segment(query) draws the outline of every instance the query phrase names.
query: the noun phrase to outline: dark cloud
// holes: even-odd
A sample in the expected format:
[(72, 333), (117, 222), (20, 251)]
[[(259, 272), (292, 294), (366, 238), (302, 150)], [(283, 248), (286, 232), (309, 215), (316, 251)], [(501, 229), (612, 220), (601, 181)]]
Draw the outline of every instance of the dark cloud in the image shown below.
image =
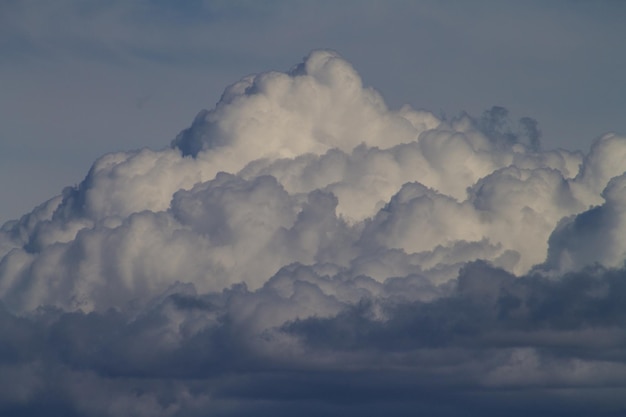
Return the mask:
[(500, 146), (510, 146), (518, 142), (523, 143), (531, 149), (536, 151), (541, 148), (541, 131), (538, 126), (538, 122), (534, 119), (529, 117), (523, 117), (519, 119), (518, 126), (512, 126), (512, 122), (509, 118), (509, 112), (506, 108), (499, 106), (494, 106), (490, 109), (485, 111), (478, 123), (478, 127), (482, 131), (492, 140)]
[[(42, 309), (24, 319), (2, 310), (3, 349), (1, 358), (5, 376), (21, 382), (23, 403), (4, 395), (2, 411), (19, 415), (44, 415), (44, 409), (76, 415), (113, 414), (110, 402), (103, 410), (107, 396), (114, 395), (120, 409), (142, 415), (199, 415), (204, 410), (215, 410), (218, 415), (244, 415), (259, 406), (260, 413), (287, 415), (300, 407), (333, 415), (373, 415), (384, 410), (404, 415), (416, 410), (447, 416), (465, 412), (497, 413), (513, 407), (519, 415), (532, 412), (548, 415), (589, 412), (599, 415), (617, 415), (624, 405), (615, 398), (607, 405), (600, 402), (614, 390), (612, 386), (626, 378), (626, 302), (625, 270), (592, 269), (567, 275), (557, 281), (537, 275), (517, 277), (480, 261), (463, 267), (458, 279), (442, 296), (429, 302), (406, 300), (397, 286), (421, 285), (410, 277), (393, 279), (383, 283), (379, 297), (364, 297), (354, 303), (344, 303), (337, 315), (288, 320), (277, 327), (255, 328), (253, 319), (241, 312), (241, 304), (256, 306), (256, 314), (265, 314), (297, 299), (299, 306), (315, 305), (311, 290), (320, 296), (351, 283), (344, 278), (309, 275), (309, 290), (298, 289), (304, 282), (288, 275), (295, 292), (289, 297), (277, 295), (274, 283), (284, 272), (253, 293), (242, 286), (207, 295), (172, 293), (136, 318), (119, 312), (87, 313)], [(567, 403), (562, 395), (567, 392), (587, 398), (585, 403)], [(305, 290), (306, 298), (296, 296)]]

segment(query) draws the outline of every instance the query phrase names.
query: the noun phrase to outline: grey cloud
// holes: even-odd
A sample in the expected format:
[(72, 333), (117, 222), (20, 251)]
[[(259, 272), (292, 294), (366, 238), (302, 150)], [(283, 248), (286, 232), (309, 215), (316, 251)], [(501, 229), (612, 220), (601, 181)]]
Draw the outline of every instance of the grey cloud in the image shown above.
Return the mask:
[[(283, 270), (255, 292), (240, 286), (217, 293), (199, 295), (190, 288), (180, 288), (136, 317), (117, 312), (89, 313), (42, 310), (24, 319), (3, 311), (3, 337), (13, 345), (32, 347), (30, 351), (12, 355), (3, 352), (3, 363), (25, 379), (33, 363), (37, 368), (32, 402), (24, 409), (39, 416), (38, 405), (80, 414), (100, 412), (102, 397), (91, 390), (104, 389), (114, 395), (120, 410), (145, 410), (136, 415), (196, 415), (209, 408), (222, 415), (243, 415), (261, 402), (275, 412), (288, 414), (296, 401), (333, 414), (359, 414), (364, 403), (387, 410), (434, 410), (443, 415), (456, 415), (462, 410), (502, 410), (510, 406), (525, 412), (573, 411), (556, 393), (564, 388), (587, 396), (587, 385), (610, 386), (626, 378), (623, 324), (625, 320), (623, 270), (590, 269), (555, 281), (535, 275), (517, 277), (483, 262), (466, 265), (453, 286), (436, 290), (437, 296), (431, 302), (411, 299), (410, 291), (424, 292), (426, 281), (417, 277), (393, 278), (381, 284), (365, 278), (347, 278), (343, 272), (329, 276), (297, 264)], [(294, 311), (305, 312), (325, 301), (335, 305), (335, 312), (326, 317), (295, 318)], [(591, 398), (583, 409), (593, 406), (600, 415), (612, 415), (599, 408), (602, 397)], [(264, 327), (278, 312), (283, 315), (277, 326)], [(442, 409), (436, 404), (443, 398), (456, 399)], [(78, 397), (95, 394), (95, 402), (88, 404)], [(242, 408), (221, 408), (233, 400)], [(85, 382), (80, 388), (71, 384), (79, 378)], [(361, 295), (354, 299), (354, 288), (360, 288)], [(5, 400), (4, 409), (17, 405)], [(103, 413), (114, 415), (114, 407)], [(530, 397), (541, 401), (528, 403)], [(341, 293), (351, 294), (349, 301)]]
[(512, 122), (509, 118), (509, 112), (505, 107), (499, 106), (494, 106), (490, 109), (485, 111), (478, 123), (478, 127), (492, 140), (497, 144), (501, 146), (510, 146), (517, 142), (525, 143), (530, 149), (536, 151), (541, 148), (541, 132), (535, 119), (528, 117), (519, 118), (517, 130), (512, 126)]
[[(582, 354), (587, 358), (603, 359), (605, 354), (615, 354), (625, 339), (621, 328), (625, 317), (622, 304), (626, 289), (622, 283), (624, 271), (599, 268), (568, 274), (557, 281), (537, 275), (518, 277), (478, 260), (462, 268), (454, 286), (430, 301), (413, 301), (395, 297), (376, 296), (377, 304), (366, 297), (335, 317), (302, 319), (286, 324), (282, 330), (300, 335), (306, 342), (321, 348), (354, 351), (376, 349), (383, 351), (408, 351), (428, 347), (451, 347), (503, 349), (526, 346), (531, 340), (532, 346), (564, 356)], [(586, 336), (595, 332), (607, 339), (590, 339)], [(563, 344), (559, 343), (559, 333), (563, 333)]]
[(538, 122), (534, 119), (529, 117), (522, 117), (519, 121), (520, 126), (521, 130), (521, 135), (527, 138), (529, 147), (534, 150), (539, 150), (541, 146), (540, 140), (542, 135), (542, 133), (538, 126)]

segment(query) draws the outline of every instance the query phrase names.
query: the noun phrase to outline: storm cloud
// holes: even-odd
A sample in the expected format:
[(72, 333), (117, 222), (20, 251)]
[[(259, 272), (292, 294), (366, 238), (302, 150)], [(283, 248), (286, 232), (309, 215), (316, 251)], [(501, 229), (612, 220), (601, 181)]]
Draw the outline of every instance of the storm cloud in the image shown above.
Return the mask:
[(96, 161), (82, 182), (0, 229), (0, 380), (0, 413), (4, 415), (148, 416), (253, 415), (416, 415), (450, 416), (468, 412), (478, 415), (622, 415), (626, 408), (626, 268), (626, 138), (612, 133), (596, 139), (588, 153), (542, 149), (538, 122), (526, 115), (515, 120), (504, 107), (493, 107), (478, 117), (466, 115), (448, 120), (407, 106), (390, 110), (377, 90), (364, 86), (356, 70), (334, 51), (318, 50), (288, 71), (254, 74), (227, 87), (215, 108), (202, 111), (166, 148), (107, 154)]

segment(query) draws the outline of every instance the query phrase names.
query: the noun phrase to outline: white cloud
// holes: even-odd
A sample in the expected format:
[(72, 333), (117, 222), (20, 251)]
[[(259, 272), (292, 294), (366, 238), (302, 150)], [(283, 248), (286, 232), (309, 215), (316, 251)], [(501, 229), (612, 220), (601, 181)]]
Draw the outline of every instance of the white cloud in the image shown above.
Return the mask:
[[(385, 371), (398, 399), (407, 400), (406, 393), (435, 379), (441, 392), (477, 400), (495, 386), (536, 389), (550, 401), (558, 401), (543, 387), (577, 389), (584, 379), (600, 387), (626, 381), (621, 350), (624, 288), (622, 267), (626, 252), (623, 228), (626, 138), (612, 134), (596, 140), (589, 154), (540, 150), (534, 133), (513, 131), (505, 109), (495, 107), (480, 118), (441, 120), (430, 113), (411, 109), (389, 110), (376, 90), (364, 87), (356, 70), (335, 52), (315, 51), (288, 73), (269, 72), (248, 77), (228, 88), (215, 108), (204, 112), (165, 149), (111, 153), (98, 159), (82, 182), (0, 230), (0, 323), (9, 346), (0, 356), (10, 378), (24, 382), (12, 399), (0, 396), (0, 410), (22, 407), (36, 415), (50, 394), (60, 393), (59, 410), (90, 415), (196, 415), (211, 410), (233, 415), (251, 410), (251, 398), (270, 399), (286, 414), (278, 389), (288, 386), (317, 404), (328, 404), (329, 394), (322, 388), (309, 387), (292, 372), (316, 371), (321, 381), (353, 382), (351, 371), (374, 372), (370, 388), (383, 402), (385, 379), (378, 371)], [(524, 403), (496, 395), (497, 406)], [(228, 409), (228, 398), (241, 400), (241, 409)], [(402, 382), (396, 371), (410, 372), (412, 383)], [(85, 393), (100, 393), (92, 403), (83, 401)], [(417, 400), (425, 410), (433, 404), (420, 395)], [(602, 335), (603, 341), (589, 340), (589, 334)], [(609, 373), (607, 361), (620, 362)]]

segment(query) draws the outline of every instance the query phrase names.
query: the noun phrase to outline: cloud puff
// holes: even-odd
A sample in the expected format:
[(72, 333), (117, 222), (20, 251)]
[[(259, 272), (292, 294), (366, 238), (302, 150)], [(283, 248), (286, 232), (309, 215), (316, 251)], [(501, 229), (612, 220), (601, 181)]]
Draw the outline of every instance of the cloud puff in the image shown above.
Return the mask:
[(626, 138), (611, 134), (598, 139), (587, 153), (540, 149), (538, 122), (526, 117), (512, 124), (504, 107), (494, 107), (478, 118), (465, 115), (447, 121), (411, 108), (388, 109), (378, 92), (364, 85), (353, 67), (333, 51), (315, 51), (290, 71), (251, 75), (227, 88), (214, 110), (205, 110), (164, 149), (109, 154), (98, 159), (82, 182), (0, 229), (0, 380), (8, 389), (0, 394), (0, 411), (5, 414), (28, 414), (172, 416), (217, 415), (290, 415), (305, 406), (311, 415), (378, 415), (382, 410), (398, 414), (457, 415), (462, 410), (495, 415), (514, 408), (523, 413), (567, 413), (576, 409), (607, 416), (626, 407), (619, 393), (626, 379), (623, 266), (626, 253), (623, 228)]

